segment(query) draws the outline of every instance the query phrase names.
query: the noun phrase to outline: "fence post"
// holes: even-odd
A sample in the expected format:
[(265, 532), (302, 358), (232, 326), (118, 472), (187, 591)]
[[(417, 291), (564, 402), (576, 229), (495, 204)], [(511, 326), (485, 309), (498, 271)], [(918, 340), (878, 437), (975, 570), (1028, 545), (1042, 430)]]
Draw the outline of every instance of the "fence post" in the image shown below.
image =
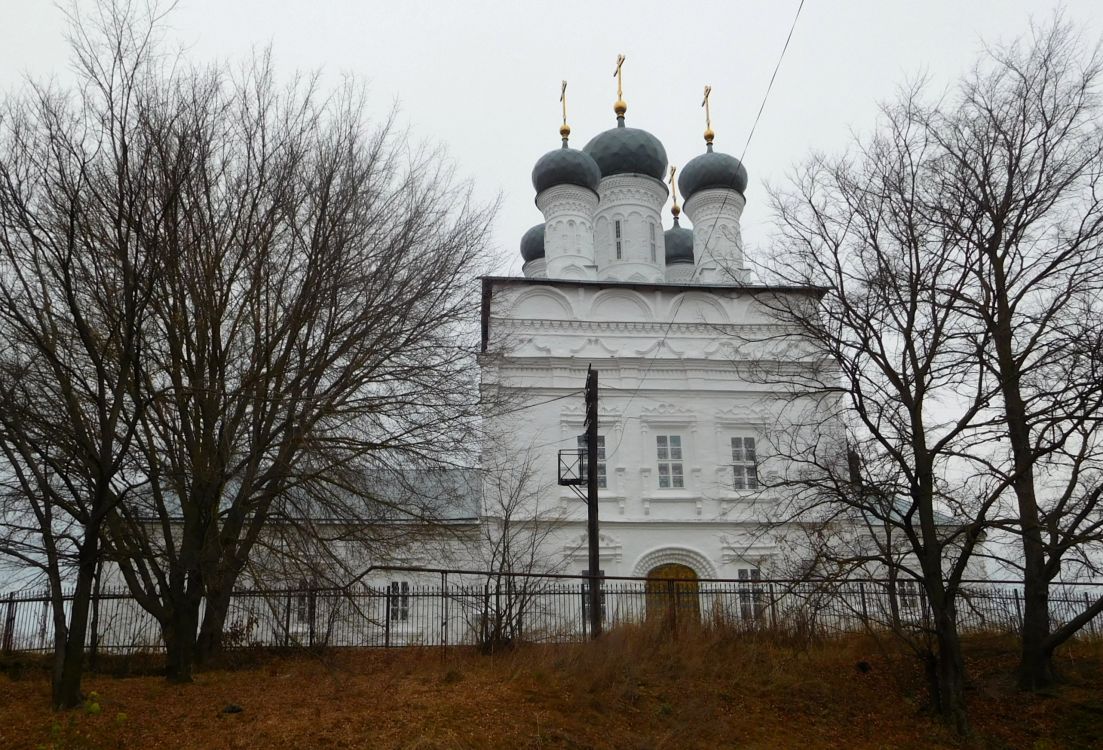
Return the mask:
[(778, 627), (777, 619), (776, 602), (774, 587), (772, 582), (768, 584), (768, 595), (770, 599), (770, 606), (771, 628), (772, 630), (776, 631)]
[(89, 658), (89, 666), (92, 671), (97, 669), (99, 638), (99, 620), (100, 594), (97, 574), (97, 585), (92, 594), (92, 609), (90, 633), (91, 640)]
[[(1088, 632), (1097, 635), (1098, 629), (1096, 623), (1096, 617), (1093, 617), (1086, 623)], [(1091, 605), (1090, 598), (1088, 592), (1084, 590), (1083, 595), (1085, 610), (1087, 610)]]
[(480, 623), (480, 645), (484, 646), (488, 643), (489, 635), (490, 604), (489, 593), (489, 580), (484, 582)]
[[(42, 602), (43, 606), (40, 621), (38, 640), (38, 648), (43, 650), (46, 646), (47, 623), (50, 611), (51, 604), (50, 597), (50, 589), (46, 588)], [(64, 601), (64, 593), (62, 590), (62, 597)]]
[(283, 645), (285, 649), (290, 646), (290, 630), (291, 622), (292, 600), (293, 595), (289, 592), (286, 598), (284, 618), (283, 629)]
[(1018, 588), (1013, 589), (1017, 621), (1017, 629), (1020, 634), (1022, 633), (1023, 623), (1023, 618), (1019, 593)]
[(868, 607), (864, 582), (859, 581), (859, 589), (861, 606), (863, 625), (868, 625), (869, 621)]
[(443, 648), (448, 645), (448, 572), (441, 572), (440, 577), (440, 644)]
[(671, 613), (672, 636), (676, 639), (678, 627), (678, 613), (677, 588), (675, 582), (672, 580), (668, 582), (669, 609)]
[(385, 597), (384, 640), (384, 647), (389, 649), (391, 640), (391, 616), (392, 598), (389, 590), (386, 590)]
[(3, 634), (2, 649), (3, 653), (7, 655), (12, 653), (14, 644), (14, 633), (16, 617), (16, 605), (15, 596), (14, 592), (8, 595), (6, 610), (5, 623)]
[(309, 625), (308, 638), (310, 647), (314, 647), (316, 624), (316, 590), (312, 585), (308, 591), (308, 611)]

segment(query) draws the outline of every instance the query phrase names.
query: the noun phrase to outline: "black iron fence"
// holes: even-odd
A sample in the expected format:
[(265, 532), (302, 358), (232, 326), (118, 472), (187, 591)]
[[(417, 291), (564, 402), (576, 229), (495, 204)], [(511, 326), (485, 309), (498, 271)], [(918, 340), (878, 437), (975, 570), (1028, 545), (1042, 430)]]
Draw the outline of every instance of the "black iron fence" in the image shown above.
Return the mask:
[[(426, 570), (391, 572), (387, 585), (327, 589), (243, 590), (234, 594), (226, 624), (224, 644), (228, 647), (370, 647), (484, 645), (513, 641), (568, 642), (588, 637), (587, 578), (571, 576), (490, 576), (476, 582), (471, 572), (432, 571), (436, 583), (423, 585)], [(601, 592), (602, 614), (606, 629), (630, 623), (658, 623), (665, 627), (714, 626), (750, 631), (764, 629), (812, 637), (883, 628), (923, 631), (929, 622), (929, 608), (920, 587), (911, 581), (857, 580), (816, 582), (780, 580), (656, 580), (621, 578), (604, 580)], [(123, 589), (103, 589), (94, 596), (88, 646), (92, 653), (123, 653), (160, 650), (163, 646), (157, 621)], [(49, 592), (24, 591), (0, 596), (0, 652), (49, 652), (53, 637)], [(1021, 592), (1014, 586), (975, 583), (961, 591), (957, 615), (962, 632), (1019, 632), (1022, 620)], [(1068, 622), (1103, 594), (1102, 584), (1054, 585), (1049, 604), (1055, 624)], [(1088, 623), (1083, 632), (1091, 636), (1103, 635), (1103, 614)]]

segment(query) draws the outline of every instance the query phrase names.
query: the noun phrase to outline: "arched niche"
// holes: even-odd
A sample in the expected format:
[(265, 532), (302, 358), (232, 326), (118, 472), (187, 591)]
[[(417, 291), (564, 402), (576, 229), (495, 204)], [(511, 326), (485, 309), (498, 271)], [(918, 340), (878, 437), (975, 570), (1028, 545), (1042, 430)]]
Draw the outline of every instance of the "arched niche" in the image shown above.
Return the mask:
[(633, 291), (612, 289), (599, 292), (594, 298), (590, 312), (590, 319), (597, 321), (616, 321), (629, 322), (650, 321), (654, 319), (651, 308), (639, 293)]
[(517, 318), (551, 320), (570, 320), (574, 317), (571, 305), (567, 297), (555, 289), (546, 287), (524, 290), (518, 295), (512, 306), (510, 313), (512, 317)]
[(654, 570), (663, 566), (674, 564), (687, 567), (694, 571), (698, 578), (717, 578), (715, 566), (701, 553), (687, 547), (666, 546), (648, 551), (638, 559), (633, 569), (633, 576), (640, 577), (646, 577)]
[(711, 297), (699, 292), (686, 292), (672, 299), (670, 310), (675, 313), (674, 321), (681, 323), (695, 323), (726, 324), (731, 322), (730, 318), (723, 305)]

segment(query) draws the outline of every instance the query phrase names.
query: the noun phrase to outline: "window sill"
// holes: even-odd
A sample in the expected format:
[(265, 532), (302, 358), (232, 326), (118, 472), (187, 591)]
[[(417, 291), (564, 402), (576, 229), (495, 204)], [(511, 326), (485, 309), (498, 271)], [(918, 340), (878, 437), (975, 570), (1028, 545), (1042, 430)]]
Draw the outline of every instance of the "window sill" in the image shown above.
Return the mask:
[(650, 497), (645, 499), (653, 501), (696, 501), (701, 499), (700, 494), (684, 488), (676, 489), (655, 489)]

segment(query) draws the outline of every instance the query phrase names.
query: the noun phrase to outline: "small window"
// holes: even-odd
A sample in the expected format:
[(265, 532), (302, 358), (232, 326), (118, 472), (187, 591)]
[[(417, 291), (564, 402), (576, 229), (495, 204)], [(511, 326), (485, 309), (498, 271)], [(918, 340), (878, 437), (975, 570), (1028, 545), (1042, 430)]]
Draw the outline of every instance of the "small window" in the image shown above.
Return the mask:
[(310, 599), (309, 590), (311, 586), (309, 581), (304, 578), (299, 580), (298, 585), (298, 591), (295, 597), (295, 619), (297, 623), (305, 623), (309, 622), (311, 616), (310, 609)]
[(918, 582), (913, 580), (896, 580), (896, 587), (899, 609), (902, 614), (909, 614), (918, 611), (919, 607), (919, 593)]
[(653, 263), (656, 262), (657, 255), (656, 228), (652, 222), (649, 226), (650, 232), (650, 258)]
[(754, 437), (731, 437), (732, 468), (733, 474), (733, 489), (738, 490), (754, 490), (759, 488), (755, 442)]
[[(597, 465), (598, 487), (604, 490), (607, 486), (607, 465), (605, 459), (605, 436), (599, 435), (597, 438), (597, 454), (598, 460)], [(583, 450), (586, 450), (586, 439), (584, 435), (577, 436), (577, 447)]]
[(390, 620), (404, 622), (409, 619), (409, 609), (410, 589), (408, 581), (392, 581), (390, 585), (389, 595), (390, 607)]
[(742, 568), (738, 570), (740, 614), (743, 621), (752, 621), (761, 619), (765, 610), (765, 599), (763, 589), (760, 583), (761, 579), (761, 570), (757, 567), (751, 568)]
[(620, 220), (615, 220), (614, 224), (615, 228), (615, 247), (616, 259), (622, 259), (623, 255), (622, 248), (622, 229)]
[(660, 435), (656, 437), (658, 469), (658, 487), (662, 489), (684, 488), (683, 453), (680, 435)]

